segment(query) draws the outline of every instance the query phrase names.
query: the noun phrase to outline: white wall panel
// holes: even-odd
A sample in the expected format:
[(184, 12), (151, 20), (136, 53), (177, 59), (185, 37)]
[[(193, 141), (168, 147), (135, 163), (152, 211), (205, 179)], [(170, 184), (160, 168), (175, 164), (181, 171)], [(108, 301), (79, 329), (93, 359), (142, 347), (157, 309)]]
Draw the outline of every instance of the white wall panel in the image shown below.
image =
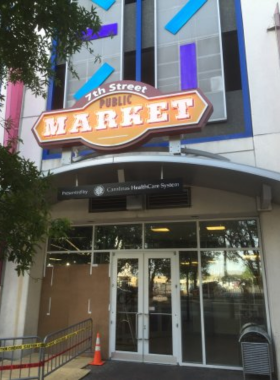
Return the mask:
[(255, 152), (256, 158), (256, 164), (258, 167), (278, 172), (280, 171), (280, 134), (270, 134), (258, 136), (254, 137)]
[(268, 32), (267, 29), (274, 25), (273, 16), (277, 1), (273, 0), (242, 0), (242, 8), (247, 59), (247, 63), (250, 91), (253, 126), (253, 131), (255, 135), (260, 135), (277, 132), (280, 133), (280, 109), (279, 105), (280, 85), (280, 73), (279, 58), (275, 31)]
[(22, 156), (36, 163), (39, 169), (41, 166), (42, 149), (38, 144), (31, 130), (36, 121), (38, 117), (39, 116), (36, 116), (32, 117), (26, 117), (21, 120), (20, 135), (21, 140), (24, 142), (19, 144), (19, 150)]

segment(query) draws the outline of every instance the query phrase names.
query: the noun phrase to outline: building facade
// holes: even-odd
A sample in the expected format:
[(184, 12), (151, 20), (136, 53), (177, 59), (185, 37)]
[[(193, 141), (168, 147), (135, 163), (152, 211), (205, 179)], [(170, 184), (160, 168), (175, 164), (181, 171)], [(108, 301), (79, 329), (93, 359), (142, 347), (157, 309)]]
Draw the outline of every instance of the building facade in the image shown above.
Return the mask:
[[(72, 77), (65, 62), (56, 61), (56, 70), (63, 82), (61, 89), (50, 83), (47, 99), (35, 98), (28, 89), (12, 87), (6, 98), (6, 116), (12, 103), (20, 105), (19, 134), (24, 143), (18, 147), (22, 155), (34, 161), (44, 171), (52, 170), (59, 195), (53, 194), (52, 217), (68, 217), (73, 225), (69, 238), (63, 241), (49, 241), (38, 254), (30, 276), (17, 278), (11, 263), (6, 263), (3, 273), (0, 318), (0, 336), (44, 335), (90, 317), (95, 331), (101, 333), (103, 357), (115, 359), (186, 365), (242, 368), (239, 338), (241, 328), (248, 323), (260, 325), (272, 337), (276, 372), (280, 356), (280, 305), (278, 299), (279, 277), (280, 178), (279, 155), (280, 132), (278, 98), (280, 90), (279, 45), (278, 35), (279, 12), (274, 0), (175, 0), (129, 0), (103, 1), (79, 0), (84, 7), (96, 5), (103, 24), (98, 37), (86, 33), (99, 60), (85, 49), (72, 58), (80, 79)], [(213, 111), (206, 125), (201, 130), (191, 129), (172, 135), (152, 135), (132, 148), (128, 143), (122, 151), (105, 134), (98, 150), (90, 147), (88, 141), (61, 144), (50, 142), (58, 130), (50, 123), (43, 142), (33, 128), (43, 111), (63, 118), (64, 110), (75, 112), (97, 102), (99, 109), (99, 130), (107, 129), (123, 131), (129, 125), (113, 124), (118, 106), (122, 111), (139, 92), (145, 93), (145, 88), (165, 97), (199, 88), (213, 106)], [(168, 110), (175, 106), (173, 102), (153, 115), (161, 128)], [(89, 128), (86, 119), (80, 119), (71, 131)], [(124, 113), (131, 123), (137, 125), (139, 114), (134, 109), (134, 115)], [(102, 102), (103, 96), (110, 87), (113, 92)], [(80, 194), (89, 190), (95, 191), (91, 196)]]

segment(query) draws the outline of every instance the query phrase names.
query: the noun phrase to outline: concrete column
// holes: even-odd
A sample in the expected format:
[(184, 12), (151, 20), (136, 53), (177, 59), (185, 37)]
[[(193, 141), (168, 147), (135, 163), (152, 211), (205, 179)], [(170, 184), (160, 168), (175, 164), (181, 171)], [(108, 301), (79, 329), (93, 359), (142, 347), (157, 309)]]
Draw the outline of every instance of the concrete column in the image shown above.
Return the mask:
[(279, 300), (280, 278), (280, 233), (279, 235), (280, 227), (280, 206), (273, 205), (271, 212), (262, 212), (260, 216), (264, 255), (264, 260), (266, 276), (266, 280), (268, 293), (268, 304), (270, 315), (273, 341), (276, 354), (276, 367), (278, 363), (278, 379), (280, 375), (279, 367), (280, 365), (280, 304)]

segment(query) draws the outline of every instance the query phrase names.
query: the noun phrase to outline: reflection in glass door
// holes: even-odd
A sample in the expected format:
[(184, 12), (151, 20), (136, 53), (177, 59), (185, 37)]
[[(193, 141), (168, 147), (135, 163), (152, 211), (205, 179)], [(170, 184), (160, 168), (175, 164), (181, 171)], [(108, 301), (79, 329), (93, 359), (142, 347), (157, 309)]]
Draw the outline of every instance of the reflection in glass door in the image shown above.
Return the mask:
[(149, 342), (148, 352), (153, 354), (172, 355), (172, 303), (171, 280), (172, 282), (171, 273), (171, 258), (159, 258), (161, 259), (148, 258), (148, 275), (149, 273), (148, 282), (147, 293), (145, 292), (148, 296), (148, 311), (146, 309), (149, 327), (147, 336), (145, 337)]
[(174, 341), (176, 333), (175, 327), (178, 326), (178, 319), (176, 299), (175, 273), (173, 273), (174, 262), (177, 258), (175, 254), (168, 253), (158, 254), (130, 254), (116, 253), (113, 262), (113, 294), (111, 312), (111, 344), (112, 358), (150, 362), (167, 363), (173, 364), (177, 362)]
[(139, 276), (139, 259), (120, 259), (117, 260), (117, 283), (116, 306), (116, 350), (120, 351), (137, 352), (137, 341), (136, 328), (138, 321), (138, 302), (139, 294), (138, 290)]

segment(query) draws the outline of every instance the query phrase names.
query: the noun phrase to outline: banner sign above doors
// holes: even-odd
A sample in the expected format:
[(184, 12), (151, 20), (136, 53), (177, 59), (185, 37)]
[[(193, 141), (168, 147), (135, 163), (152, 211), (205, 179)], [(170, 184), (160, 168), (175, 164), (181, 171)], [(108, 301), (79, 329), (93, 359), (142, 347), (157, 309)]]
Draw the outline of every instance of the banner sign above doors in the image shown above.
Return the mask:
[(104, 197), (124, 195), (148, 194), (155, 193), (179, 192), (183, 191), (183, 179), (173, 179), (171, 180), (145, 181), (129, 182), (120, 183), (100, 184), (87, 186), (69, 187), (58, 188), (58, 200), (77, 199), (100, 197)]
[(39, 145), (45, 148), (58, 147), (64, 147), (84, 144), (98, 151), (117, 152), (128, 150), (145, 142), (155, 136), (165, 136), (200, 131), (207, 122), (213, 111), (213, 106), (203, 94), (197, 89), (168, 94), (163, 94), (158, 90), (144, 83), (131, 81), (121, 81), (104, 85), (87, 94), (70, 109), (43, 112), (32, 129)]

